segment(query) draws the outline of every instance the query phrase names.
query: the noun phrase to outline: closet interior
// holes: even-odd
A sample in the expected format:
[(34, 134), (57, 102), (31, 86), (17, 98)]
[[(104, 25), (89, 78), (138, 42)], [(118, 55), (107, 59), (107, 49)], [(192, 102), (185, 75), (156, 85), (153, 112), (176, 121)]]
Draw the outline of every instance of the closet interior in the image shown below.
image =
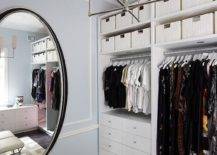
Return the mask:
[[(212, 87), (206, 83), (208, 75), (211, 79), (215, 74), (216, 59), (217, 27), (217, 2), (210, 0), (169, 0), (138, 6), (140, 7), (130, 8), (134, 14), (138, 17), (139, 23), (129, 12), (119, 11), (105, 14), (99, 17), (99, 28), (98, 36), (99, 40), (98, 53), (99, 120), (100, 128), (99, 126), (100, 155), (123, 155), (168, 154), (213, 153), (215, 145), (213, 132), (207, 141), (187, 136), (184, 139), (182, 133), (197, 133), (200, 137), (204, 135), (203, 128), (208, 132), (215, 129), (207, 124), (213, 124), (212, 120), (216, 117), (213, 103), (211, 112), (206, 108), (210, 106), (209, 100), (214, 96), (206, 97), (203, 101), (203, 94), (199, 92), (195, 91), (197, 84), (195, 81), (200, 82), (201, 90), (209, 92), (209, 95), (213, 95)], [(190, 66), (192, 74), (188, 74), (180, 79), (174, 79), (178, 74), (172, 74), (175, 69), (180, 70), (182, 74), (184, 66)], [(192, 77), (189, 88), (178, 88), (177, 80), (181, 80), (185, 85), (187, 77), (191, 75)], [(183, 114), (183, 109), (189, 101), (198, 106), (191, 106), (198, 110), (188, 111)], [(195, 100), (186, 99), (187, 95), (183, 93), (192, 93)], [(200, 72), (195, 71), (192, 66), (196, 67), (194, 63), (198, 63), (197, 68)], [(187, 114), (195, 116), (187, 118)], [(174, 122), (178, 124), (173, 129)], [(173, 100), (175, 93), (178, 97)], [(173, 117), (175, 112), (179, 116)], [(167, 129), (171, 129), (172, 133), (169, 133)], [(198, 122), (200, 122), (198, 126), (194, 125)], [(204, 143), (209, 144), (205, 148)], [(146, 2), (142, 0), (137, 3)], [(166, 141), (172, 138), (173, 141)], [(194, 97), (198, 95), (198, 100)], [(150, 106), (150, 110), (145, 109)], [(182, 123), (187, 126), (182, 127)]]
[[(53, 42), (50, 36), (49, 36), (42, 38), (32, 43), (31, 42), (32, 52), (32, 99), (34, 104), (38, 106), (39, 110), (38, 111), (38, 121), (39, 127), (47, 132), (52, 135), (57, 123), (59, 111), (60, 98), (60, 94), (56, 93), (56, 89), (61, 89), (60, 87), (58, 88), (54, 88), (59, 86), (54, 86), (55, 84), (55, 79), (59, 79), (60, 81), (59, 64), (57, 52), (57, 51)], [(38, 93), (37, 90), (41, 90)], [(52, 103), (55, 102), (57, 103)]]

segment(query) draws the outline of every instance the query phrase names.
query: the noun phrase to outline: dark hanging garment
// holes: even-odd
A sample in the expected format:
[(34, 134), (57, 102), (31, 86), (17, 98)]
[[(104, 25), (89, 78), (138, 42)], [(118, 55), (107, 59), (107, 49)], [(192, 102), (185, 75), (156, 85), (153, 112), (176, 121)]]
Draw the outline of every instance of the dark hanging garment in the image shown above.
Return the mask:
[(45, 86), (45, 70), (41, 69), (38, 71), (37, 85), (36, 92), (36, 98), (35, 100), (40, 103), (41, 102), (43, 102), (44, 101), (46, 97)]
[(36, 95), (37, 83), (38, 73), (39, 69), (34, 69), (32, 72), (32, 89), (31, 94), (33, 99), (35, 100), (36, 99)]
[(53, 71), (51, 75), (52, 79), (51, 77), (50, 93), (51, 91), (51, 99), (52, 109), (57, 110), (61, 109), (60, 108), (61, 96), (61, 77), (60, 72), (58, 69), (57, 71)]
[(126, 104), (126, 89), (122, 82), (121, 81), (122, 76), (122, 72), (125, 67), (126, 66), (110, 66), (104, 71), (103, 80), (104, 86), (104, 90), (105, 100), (109, 107), (114, 108), (124, 108)]

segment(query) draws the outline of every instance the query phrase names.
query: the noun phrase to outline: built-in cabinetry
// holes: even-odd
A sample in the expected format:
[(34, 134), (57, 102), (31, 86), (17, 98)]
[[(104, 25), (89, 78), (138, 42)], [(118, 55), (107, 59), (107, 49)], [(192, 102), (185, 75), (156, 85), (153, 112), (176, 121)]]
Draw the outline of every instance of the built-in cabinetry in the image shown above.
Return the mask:
[(43, 38), (32, 43), (32, 69), (41, 69), (45, 70), (45, 92), (46, 96), (44, 101), (42, 103), (38, 103), (38, 102), (33, 100), (33, 103), (38, 105), (39, 109), (38, 113), (39, 115), (38, 119), (39, 121), (39, 127), (47, 132), (52, 134), (56, 126), (57, 121), (59, 112), (55, 110), (52, 109), (51, 100), (51, 94), (50, 90), (51, 80), (51, 75), (53, 71), (58, 69), (59, 67), (59, 63), (58, 52), (57, 52), (55, 44), (50, 36)]
[(38, 128), (38, 110), (37, 106), (33, 105), (31, 106), (24, 106), (12, 108), (0, 108), (0, 131), (7, 130), (9, 130), (16, 133), (20, 132), (25, 131), (36, 129)]
[(102, 117), (100, 121), (100, 151), (102, 155), (104, 151), (105, 152), (109, 152), (114, 154), (123, 155), (130, 155), (134, 154), (138, 155), (151, 154), (151, 127), (150, 120), (145, 118), (144, 117), (144, 116), (137, 115), (130, 113), (125, 112), (125, 111), (118, 110), (116, 111), (111, 111), (103, 114)]
[[(135, 155), (146, 154), (156, 154), (157, 126), (158, 96), (158, 79), (159, 71), (158, 66), (162, 61), (166, 54), (182, 49), (189, 49), (201, 47), (207, 47), (214, 46), (217, 42), (217, 1), (207, 0), (166, 0), (131, 9), (141, 19), (145, 19), (138, 22), (131, 16), (127, 13), (119, 12), (113, 12), (100, 16), (99, 24), (100, 28), (99, 33), (98, 69), (99, 93), (99, 107), (100, 133), (99, 137), (100, 143), (100, 155), (117, 155), (130, 153)], [(111, 58), (116, 57), (124, 57), (130, 55), (144, 54), (148, 52), (152, 53), (151, 54), (151, 118), (144, 117), (137, 115), (133, 115), (132, 117), (136, 118), (140, 117), (143, 121), (142, 123), (133, 118), (134, 124), (143, 124), (144, 129), (141, 135), (137, 135), (141, 131), (133, 132), (129, 132), (132, 121), (128, 116), (127, 113), (117, 116), (114, 112), (111, 112), (112, 109), (106, 106), (104, 98), (102, 76), (104, 70), (110, 63)], [(139, 137), (139, 139), (145, 138), (148, 141), (143, 141), (143, 150), (139, 149), (142, 146), (131, 144), (128, 139)], [(149, 133), (150, 137), (144, 137), (145, 133)], [(151, 127), (151, 133), (145, 130)], [(124, 124), (127, 124), (128, 130), (127, 132)]]

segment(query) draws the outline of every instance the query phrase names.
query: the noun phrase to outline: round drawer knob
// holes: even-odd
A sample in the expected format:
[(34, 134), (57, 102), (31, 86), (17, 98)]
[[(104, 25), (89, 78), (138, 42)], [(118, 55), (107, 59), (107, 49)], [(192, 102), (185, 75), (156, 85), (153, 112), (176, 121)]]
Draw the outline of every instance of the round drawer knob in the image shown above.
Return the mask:
[(108, 145), (109, 148), (111, 148), (111, 145)]
[(108, 133), (108, 135), (111, 135), (111, 133)]
[(108, 123), (111, 123), (111, 121), (108, 121)]
[(137, 129), (137, 127), (133, 127), (133, 129)]
[(135, 141), (132, 143), (136, 144), (138, 142)]

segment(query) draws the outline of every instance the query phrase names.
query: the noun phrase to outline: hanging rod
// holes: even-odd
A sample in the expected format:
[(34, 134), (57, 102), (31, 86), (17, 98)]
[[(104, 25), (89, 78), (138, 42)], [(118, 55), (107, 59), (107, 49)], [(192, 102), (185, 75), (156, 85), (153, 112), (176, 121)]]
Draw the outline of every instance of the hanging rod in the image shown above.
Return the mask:
[(200, 54), (205, 52), (209, 53), (213, 52), (217, 52), (217, 47), (205, 47), (207, 48), (200, 47), (202, 48), (194, 48), (181, 50), (171, 51), (164, 52), (164, 55), (180, 55), (184, 54), (182, 55), (189, 54)]
[(150, 52), (149, 54), (144, 54), (133, 56), (118, 57), (114, 57), (109, 60), (111, 61), (119, 61), (128, 60), (139, 59), (143, 59), (148, 57), (152, 57), (151, 56)]

